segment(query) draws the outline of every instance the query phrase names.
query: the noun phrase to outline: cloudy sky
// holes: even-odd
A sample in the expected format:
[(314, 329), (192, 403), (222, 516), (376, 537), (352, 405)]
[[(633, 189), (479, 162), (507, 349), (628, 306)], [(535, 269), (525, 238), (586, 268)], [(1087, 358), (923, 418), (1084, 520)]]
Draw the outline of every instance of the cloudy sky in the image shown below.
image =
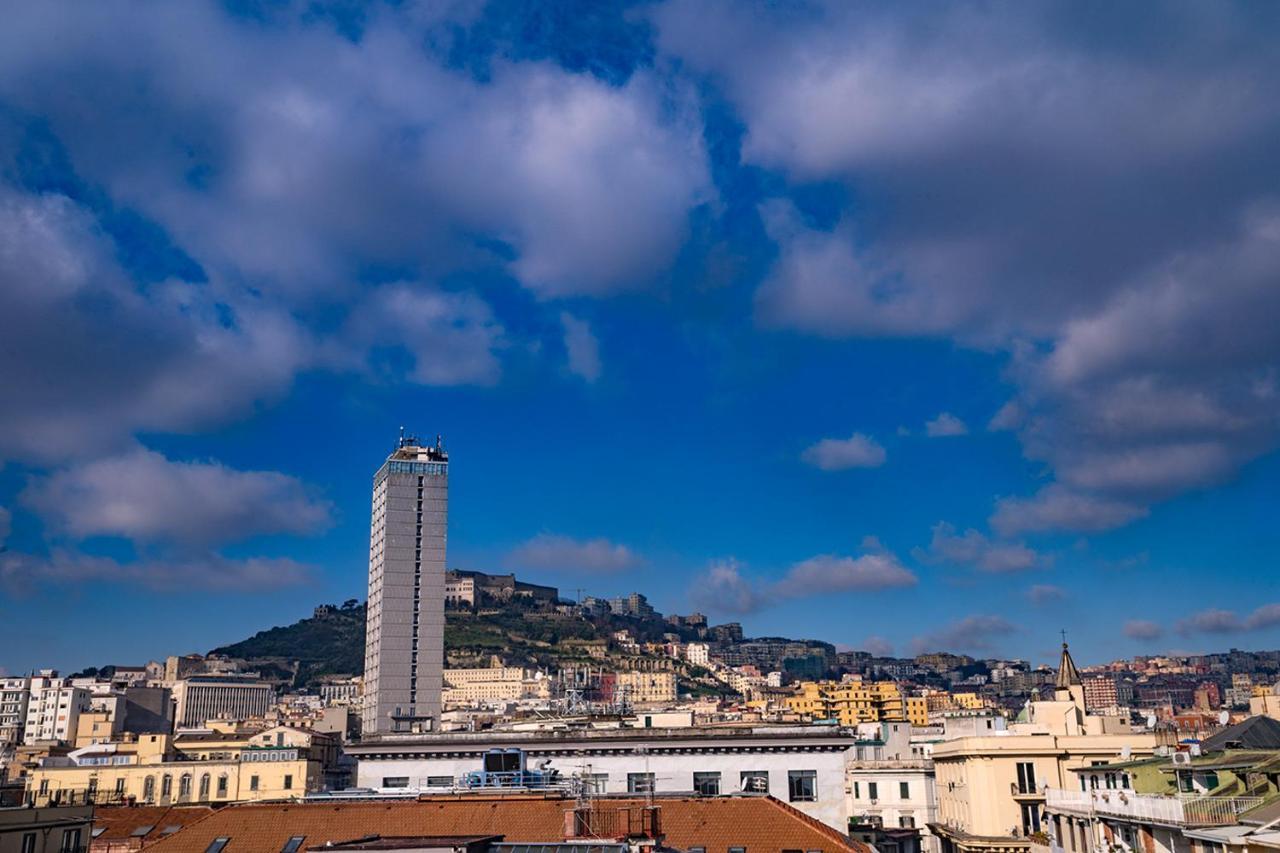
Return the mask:
[(885, 653), (937, 648), (1045, 659), (1063, 627), (1085, 661), (1163, 650), (1280, 647), (1280, 453), (1280, 55), (1275, 4), (1042, 4), (595, 3), (118, 2), (13, 4), (0, 37), (0, 668), (101, 665), (202, 650), (305, 615), (315, 603), (364, 596), (371, 478), (401, 427), (445, 438), (453, 456), (449, 562), (603, 595), (644, 590), (660, 609), (742, 621), (749, 633), (815, 637)]

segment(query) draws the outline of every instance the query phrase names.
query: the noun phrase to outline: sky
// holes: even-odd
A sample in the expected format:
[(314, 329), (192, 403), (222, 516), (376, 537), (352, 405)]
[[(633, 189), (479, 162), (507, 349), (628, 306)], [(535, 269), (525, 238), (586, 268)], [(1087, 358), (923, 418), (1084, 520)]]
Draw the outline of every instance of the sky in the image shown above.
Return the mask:
[(448, 565), (556, 584), (568, 597), (645, 592), (658, 610), (740, 621), (748, 634), (808, 637), (887, 655), (938, 649), (1050, 661), (1063, 629), (1081, 663), (1146, 653), (1280, 647), (1280, 323), (1279, 6), (1262, 3), (1062, 3), (650, 2), (125, 2), (12, 4), (0, 43), (0, 668), (78, 668), (205, 651), (365, 592), (371, 479), (403, 428), (429, 439), (441, 433), (452, 457)]

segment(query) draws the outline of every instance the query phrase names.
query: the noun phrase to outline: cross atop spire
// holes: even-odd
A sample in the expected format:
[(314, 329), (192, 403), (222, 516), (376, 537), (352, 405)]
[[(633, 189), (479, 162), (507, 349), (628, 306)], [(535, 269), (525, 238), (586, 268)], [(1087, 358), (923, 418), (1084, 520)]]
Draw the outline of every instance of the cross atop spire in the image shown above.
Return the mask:
[(1065, 639), (1065, 629), (1063, 632), (1062, 654), (1056, 680), (1056, 688), (1061, 689), (1067, 689), (1073, 686), (1083, 685), (1081, 676), (1069, 652), (1067, 643)]

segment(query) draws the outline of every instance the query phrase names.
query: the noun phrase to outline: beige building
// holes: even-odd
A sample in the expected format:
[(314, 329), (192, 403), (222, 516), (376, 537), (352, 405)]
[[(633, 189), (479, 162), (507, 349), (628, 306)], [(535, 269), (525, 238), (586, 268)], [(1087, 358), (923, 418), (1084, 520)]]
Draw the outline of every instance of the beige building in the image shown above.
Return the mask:
[(616, 673), (615, 687), (625, 690), (628, 700), (634, 704), (653, 704), (674, 702), (677, 697), (677, 683), (675, 674), (668, 671), (645, 672), (641, 671), (628, 671)]
[(468, 669), (450, 669), (444, 671), (443, 703), (448, 706), (460, 706), (494, 702), (518, 701), (524, 699), (550, 699), (550, 680), (536, 673), (517, 667), (491, 667)]
[(1046, 787), (1065, 788), (1078, 783), (1070, 769), (1114, 761), (1120, 758), (1152, 755), (1157, 738), (1151, 733), (1133, 731), (1118, 718), (1085, 715), (1084, 685), (1064, 643), (1053, 701), (1029, 703), (1025, 719), (1013, 724), (1004, 733), (970, 736), (933, 745), (938, 809), (937, 822), (929, 827), (940, 839), (943, 853), (1012, 853), (1029, 850), (1032, 836), (1040, 834)]
[(94, 745), (71, 752), (65, 758), (45, 760), (27, 776), (26, 799), (35, 805), (95, 802), (119, 803), (131, 800), (143, 804), (222, 803), (295, 798), (323, 789), (325, 746), (311, 746), (311, 737), (280, 727), (251, 735), (214, 733), (175, 740), (170, 735), (143, 735), (127, 741)]

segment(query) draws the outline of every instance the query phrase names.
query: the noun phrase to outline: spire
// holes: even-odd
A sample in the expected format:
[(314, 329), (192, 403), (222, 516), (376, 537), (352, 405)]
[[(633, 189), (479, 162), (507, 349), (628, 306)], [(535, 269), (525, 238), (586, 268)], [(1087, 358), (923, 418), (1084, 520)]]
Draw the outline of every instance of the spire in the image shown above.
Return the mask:
[(1068, 645), (1064, 640), (1062, 647), (1062, 654), (1055, 685), (1059, 689), (1068, 689), (1073, 686), (1082, 686), (1082, 680), (1079, 672), (1068, 650)]

